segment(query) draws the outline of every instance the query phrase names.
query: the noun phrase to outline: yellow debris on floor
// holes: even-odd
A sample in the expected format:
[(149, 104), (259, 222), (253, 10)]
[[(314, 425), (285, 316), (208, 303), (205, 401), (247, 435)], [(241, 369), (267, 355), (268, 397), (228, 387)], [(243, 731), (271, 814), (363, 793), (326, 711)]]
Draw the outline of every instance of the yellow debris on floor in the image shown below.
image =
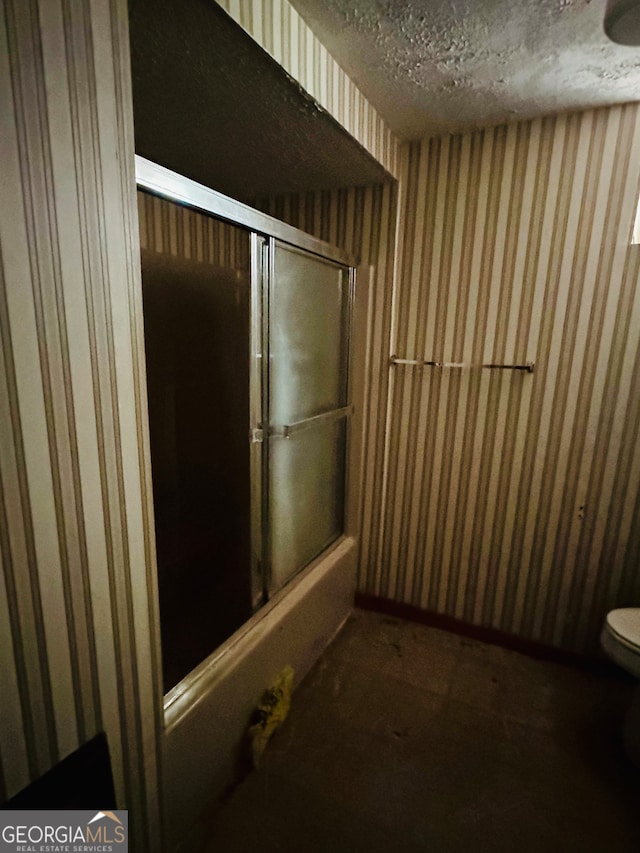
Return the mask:
[(290, 708), (294, 676), (294, 670), (288, 665), (279, 675), (274, 683), (265, 691), (253, 717), (249, 732), (253, 764), (257, 768), (268, 742), (278, 727), (283, 723), (287, 716)]

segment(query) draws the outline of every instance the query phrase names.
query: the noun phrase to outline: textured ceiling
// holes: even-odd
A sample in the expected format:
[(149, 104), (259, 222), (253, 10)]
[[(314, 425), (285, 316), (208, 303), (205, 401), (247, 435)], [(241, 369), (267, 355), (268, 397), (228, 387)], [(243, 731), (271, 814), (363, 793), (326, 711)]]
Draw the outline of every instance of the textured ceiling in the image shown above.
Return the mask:
[(622, 47), (609, 42), (603, 31), (604, 0), (291, 0), (293, 5), (392, 128), (402, 137), (412, 139), (437, 133), (457, 131), (563, 111), (640, 100), (640, 48)]
[(135, 139), (137, 153), (243, 202), (261, 196), (382, 182), (388, 176), (382, 167), (318, 105), (212, 0), (129, 0)]

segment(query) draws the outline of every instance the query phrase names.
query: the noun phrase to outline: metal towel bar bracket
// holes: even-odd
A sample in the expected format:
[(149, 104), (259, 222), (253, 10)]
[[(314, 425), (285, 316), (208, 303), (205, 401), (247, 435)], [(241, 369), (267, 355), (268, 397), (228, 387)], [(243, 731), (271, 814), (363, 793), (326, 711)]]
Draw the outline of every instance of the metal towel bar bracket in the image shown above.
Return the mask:
[(459, 362), (444, 362), (425, 360), (417, 360), (400, 358), (394, 355), (390, 357), (390, 365), (427, 366), (441, 368), (456, 368), (461, 369), (466, 368), (495, 369), (523, 371), (530, 373), (534, 373), (535, 362), (528, 362), (524, 364), (499, 364), (489, 363), (476, 365)]

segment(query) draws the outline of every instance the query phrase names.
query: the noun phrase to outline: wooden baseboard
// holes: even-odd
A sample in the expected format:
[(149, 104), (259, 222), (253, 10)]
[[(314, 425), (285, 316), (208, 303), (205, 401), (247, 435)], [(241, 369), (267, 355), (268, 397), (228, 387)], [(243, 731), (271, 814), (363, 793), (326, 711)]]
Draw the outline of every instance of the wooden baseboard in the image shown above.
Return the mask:
[(604, 657), (592, 657), (572, 651), (562, 649), (493, 628), (475, 625), (450, 616), (388, 599), (356, 592), (354, 604), (357, 608), (380, 613), (393, 617), (426, 625), (486, 643), (500, 646), (529, 656), (534, 658), (615, 676), (625, 680), (625, 673)]

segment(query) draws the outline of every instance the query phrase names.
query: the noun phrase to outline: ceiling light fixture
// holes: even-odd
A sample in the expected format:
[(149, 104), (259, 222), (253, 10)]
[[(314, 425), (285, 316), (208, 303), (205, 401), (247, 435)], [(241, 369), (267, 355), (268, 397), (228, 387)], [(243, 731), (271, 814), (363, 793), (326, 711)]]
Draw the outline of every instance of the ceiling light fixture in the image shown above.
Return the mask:
[(607, 0), (604, 22), (604, 29), (607, 36), (613, 41), (619, 44), (629, 46), (640, 46), (640, 0)]

